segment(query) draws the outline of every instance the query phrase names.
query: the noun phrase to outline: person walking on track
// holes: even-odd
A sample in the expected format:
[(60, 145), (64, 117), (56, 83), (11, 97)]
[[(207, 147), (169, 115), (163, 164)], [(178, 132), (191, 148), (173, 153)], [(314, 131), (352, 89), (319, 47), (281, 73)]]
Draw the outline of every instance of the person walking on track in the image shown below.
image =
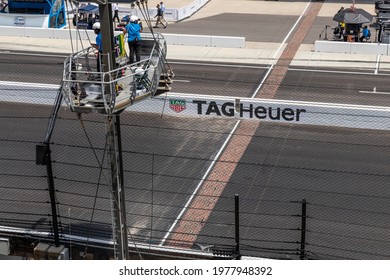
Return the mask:
[(157, 7), (157, 13), (155, 17), (155, 18), (157, 17), (156, 23), (154, 27), (154, 28), (158, 28), (158, 26), (161, 22), (161, 26), (162, 24), (165, 29), (168, 26), (162, 22), (163, 16), (163, 12), (161, 8), (160, 4), (157, 4), (156, 9)]
[(162, 2), (160, 2), (160, 7), (162, 11), (161, 23), (162, 22), (166, 23), (165, 24), (165, 28), (167, 27), (168, 23), (165, 17), (165, 4)]

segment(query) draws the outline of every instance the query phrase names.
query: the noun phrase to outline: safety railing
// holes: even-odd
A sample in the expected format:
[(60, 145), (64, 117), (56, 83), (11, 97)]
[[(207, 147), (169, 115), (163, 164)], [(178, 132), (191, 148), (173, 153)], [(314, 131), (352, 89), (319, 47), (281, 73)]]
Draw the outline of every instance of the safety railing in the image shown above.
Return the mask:
[[(165, 63), (166, 47), (164, 37), (160, 34), (153, 36), (143, 34), (141, 60), (131, 64), (126, 54), (124, 40), (118, 40), (122, 45), (116, 47), (114, 56), (108, 55), (107, 60), (103, 59), (103, 54), (98, 53), (91, 46), (69, 56), (64, 62), (63, 83), (63, 93), (66, 101), (73, 111), (81, 113), (85, 113), (96, 112), (106, 114), (118, 113), (134, 103), (143, 99), (154, 95), (158, 87), (159, 81), (161, 76), (166, 76), (166, 67)], [(102, 61), (108, 61), (110, 65), (114, 65), (113, 69), (108, 69), (108, 71), (103, 71)], [(115, 56), (115, 61), (111, 63), (110, 58)], [(96, 56), (100, 56), (99, 60)]]

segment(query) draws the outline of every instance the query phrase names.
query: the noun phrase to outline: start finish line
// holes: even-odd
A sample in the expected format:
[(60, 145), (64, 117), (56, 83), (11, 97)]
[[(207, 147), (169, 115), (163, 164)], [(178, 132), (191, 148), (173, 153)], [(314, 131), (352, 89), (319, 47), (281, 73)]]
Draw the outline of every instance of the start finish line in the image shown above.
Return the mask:
[(148, 99), (129, 107), (127, 111), (133, 112), (158, 113), (167, 116), (198, 118), (212, 118), (262, 121), (275, 122), (290, 124), (299, 124), (329, 126), (366, 129), (390, 130), (390, 107), (369, 106), (340, 104), (265, 99), (238, 98), (222, 96), (213, 96), (171, 93), (158, 96)]

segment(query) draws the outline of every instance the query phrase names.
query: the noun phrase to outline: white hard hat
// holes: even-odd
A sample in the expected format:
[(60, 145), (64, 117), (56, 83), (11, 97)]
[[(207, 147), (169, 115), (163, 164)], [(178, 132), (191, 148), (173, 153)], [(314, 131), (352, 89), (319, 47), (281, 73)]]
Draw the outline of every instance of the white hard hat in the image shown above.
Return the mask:
[(100, 29), (100, 22), (95, 22), (92, 27), (94, 29), (92, 30)]
[(132, 15), (130, 18), (130, 22), (134, 22), (138, 20), (138, 17), (136, 15)]
[(144, 75), (145, 71), (144, 69), (139, 67), (140, 68), (136, 68), (134, 71), (136, 77), (142, 77)]

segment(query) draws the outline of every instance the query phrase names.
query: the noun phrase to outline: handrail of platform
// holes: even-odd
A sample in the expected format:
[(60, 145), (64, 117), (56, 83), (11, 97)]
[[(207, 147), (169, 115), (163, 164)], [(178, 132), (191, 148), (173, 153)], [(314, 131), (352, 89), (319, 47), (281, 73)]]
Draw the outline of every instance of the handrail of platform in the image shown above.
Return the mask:
[(93, 71), (91, 67), (91, 60), (97, 55), (96, 51), (92, 46), (70, 55), (64, 63), (63, 84), (63, 92), (66, 101), (73, 111), (82, 112), (98, 112), (106, 114), (110, 114), (122, 110), (131, 105), (141, 97), (152, 96), (157, 89), (158, 82), (163, 70), (162, 59), (165, 55), (165, 50), (164, 39), (161, 35), (154, 38), (144, 39), (145, 41), (152, 42), (149, 46), (146, 58), (141, 61), (135, 62), (130, 64), (126, 55), (120, 54), (117, 55), (115, 68), (107, 71)]

